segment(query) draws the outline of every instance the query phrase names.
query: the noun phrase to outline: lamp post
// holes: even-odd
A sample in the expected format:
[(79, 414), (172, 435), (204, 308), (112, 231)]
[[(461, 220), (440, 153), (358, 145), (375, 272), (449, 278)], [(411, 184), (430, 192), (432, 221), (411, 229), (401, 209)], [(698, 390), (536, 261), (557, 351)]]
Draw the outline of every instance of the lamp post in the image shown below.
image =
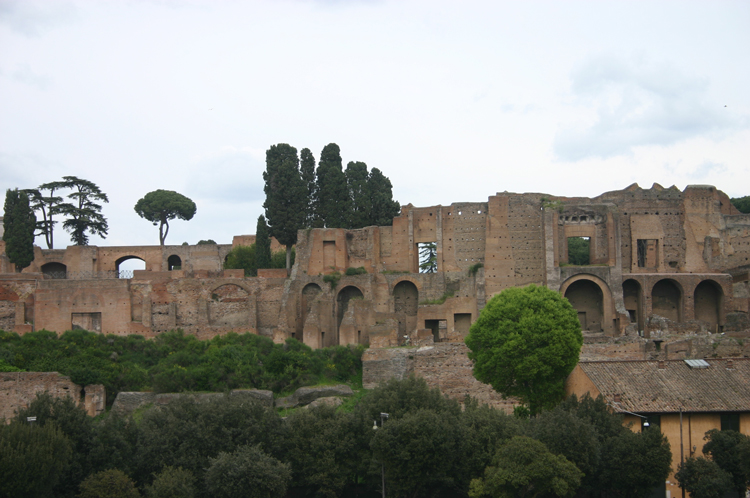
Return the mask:
[[(381, 480), (382, 498), (386, 498), (385, 485), (384, 462), (381, 461)], [(380, 412), (381, 422), (381, 428), (383, 425), (385, 420), (389, 418), (389, 413)], [(376, 419), (374, 421), (373, 430), (377, 430), (378, 428)]]

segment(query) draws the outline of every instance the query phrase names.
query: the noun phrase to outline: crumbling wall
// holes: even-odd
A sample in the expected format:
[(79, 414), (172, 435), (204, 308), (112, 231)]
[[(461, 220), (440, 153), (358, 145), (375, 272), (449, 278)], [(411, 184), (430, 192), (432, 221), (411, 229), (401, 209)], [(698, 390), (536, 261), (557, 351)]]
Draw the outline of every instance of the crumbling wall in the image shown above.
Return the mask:
[(37, 394), (46, 393), (56, 398), (71, 397), (78, 405), (83, 406), (89, 416), (96, 416), (103, 412), (106, 404), (106, 393), (103, 385), (89, 385), (84, 388), (72, 382), (69, 377), (63, 376), (56, 372), (5, 372), (0, 374), (0, 418), (8, 421), (15, 416), (17, 412), (26, 407), (36, 398)]

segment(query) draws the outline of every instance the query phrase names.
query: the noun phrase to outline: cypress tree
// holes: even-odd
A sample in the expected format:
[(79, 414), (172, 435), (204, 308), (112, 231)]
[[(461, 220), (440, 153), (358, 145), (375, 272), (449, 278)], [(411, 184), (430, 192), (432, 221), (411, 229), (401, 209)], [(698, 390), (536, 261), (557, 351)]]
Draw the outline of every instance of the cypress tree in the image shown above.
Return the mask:
[(349, 220), (346, 227), (356, 229), (370, 225), (372, 217), (372, 203), (371, 194), (369, 188), (367, 164), (360, 162), (349, 162), (346, 169), (345, 174), (350, 205), (349, 215)]
[(256, 250), (255, 254), (256, 260), (256, 267), (259, 269), (271, 268), (271, 242), (269, 234), (269, 228), (263, 215), (260, 215), (257, 223), (255, 244)]
[(315, 159), (309, 148), (303, 148), (300, 153), (300, 170), (302, 179), (306, 186), (307, 190), (307, 205), (305, 227), (316, 227), (316, 216), (317, 188), (315, 174)]
[(8, 189), (6, 193), (3, 222), (4, 226), (3, 240), (6, 244), (5, 252), (11, 262), (15, 264), (16, 270), (20, 272), (24, 268), (28, 267), (34, 258), (34, 233), (36, 226), (36, 218), (30, 206), (27, 194), (16, 189), (12, 190)]
[(372, 202), (370, 225), (383, 226), (390, 226), (393, 222), (393, 218), (399, 215), (400, 211), (400, 204), (393, 200), (392, 185), (389, 179), (377, 168), (373, 168), (370, 173), (368, 184)]
[(286, 144), (279, 144), (270, 147), (266, 154), (266, 170), (263, 174), (265, 184), (264, 189), (266, 196), (264, 207), (270, 235), (275, 237), (280, 243), (286, 246), (287, 256), (287, 272), (291, 268), (291, 249), (297, 240), (297, 231), (304, 226), (307, 201), (307, 189), (301, 177), (299, 167), (299, 161), (296, 148)]
[(322, 222), (321, 226), (332, 228), (346, 228), (349, 208), (346, 178), (342, 169), (342, 162), (338, 145), (332, 143), (325, 146), (322, 151), (317, 172), (317, 206), (318, 216)]

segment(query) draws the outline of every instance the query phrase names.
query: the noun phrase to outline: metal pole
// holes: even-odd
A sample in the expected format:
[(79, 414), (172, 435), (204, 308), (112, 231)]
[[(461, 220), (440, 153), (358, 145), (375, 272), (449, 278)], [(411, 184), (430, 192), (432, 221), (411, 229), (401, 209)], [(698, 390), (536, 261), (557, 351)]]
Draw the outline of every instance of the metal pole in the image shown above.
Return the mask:
[[(684, 458), (683, 435), (683, 416), (682, 407), (680, 407), (680, 457), (681, 455), (680, 461), (682, 465), (684, 462)], [(685, 490), (681, 485), (682, 498), (685, 498)]]
[(384, 465), (381, 461), (381, 467), (382, 487), (382, 498), (386, 498), (385, 485), (384, 466)]

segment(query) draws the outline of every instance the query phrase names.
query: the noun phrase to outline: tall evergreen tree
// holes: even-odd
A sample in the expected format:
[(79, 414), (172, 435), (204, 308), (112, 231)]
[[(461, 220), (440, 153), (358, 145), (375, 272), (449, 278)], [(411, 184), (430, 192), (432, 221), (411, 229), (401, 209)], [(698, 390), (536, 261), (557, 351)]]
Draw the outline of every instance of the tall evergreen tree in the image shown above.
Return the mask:
[(108, 226), (107, 221), (101, 213), (102, 203), (108, 203), (108, 196), (102, 192), (98, 186), (92, 182), (72, 176), (63, 176), (64, 188), (74, 189), (67, 197), (73, 202), (60, 204), (60, 211), (69, 217), (63, 223), (63, 228), (71, 234), (71, 240), (77, 245), (88, 245), (89, 237), (87, 231), (105, 238), (108, 232)]
[[(57, 222), (53, 218), (53, 216), (60, 213), (63, 200), (61, 196), (55, 195), (55, 191), (63, 189), (67, 186), (61, 180), (40, 185), (37, 189), (28, 189), (24, 191), (28, 196), (33, 210), (41, 212), (41, 220), (37, 221), (36, 225), (37, 235), (44, 235), (48, 249), (54, 249), (54, 240), (53, 238), (54, 226)], [(49, 191), (48, 195), (44, 196), (43, 191)]]
[(287, 144), (279, 144), (270, 147), (266, 154), (266, 170), (263, 174), (265, 184), (264, 189), (266, 196), (264, 207), (271, 234), (282, 244), (286, 246), (287, 258), (287, 271), (289, 272), (291, 264), (291, 249), (297, 240), (297, 231), (304, 226), (306, 214), (307, 196), (307, 190), (300, 174), (297, 149)]
[(346, 169), (345, 174), (347, 184), (349, 203), (350, 201), (349, 220), (346, 228), (362, 228), (371, 224), (372, 218), (372, 203), (371, 194), (369, 188), (369, 178), (367, 166), (364, 162), (349, 162)]
[(393, 222), (393, 218), (399, 215), (400, 211), (400, 204), (393, 200), (392, 185), (389, 179), (377, 168), (373, 168), (370, 173), (368, 184), (371, 195), (371, 201), (372, 207), (370, 224), (378, 226), (390, 226)]
[(8, 189), (6, 193), (3, 222), (4, 228), (3, 240), (6, 244), (5, 252), (11, 262), (15, 264), (16, 270), (20, 271), (30, 265), (34, 258), (34, 233), (36, 226), (36, 218), (30, 206), (27, 194), (16, 189), (12, 190)]
[(315, 173), (315, 159), (309, 148), (303, 148), (300, 153), (300, 170), (303, 182), (305, 183), (307, 190), (307, 205), (305, 227), (316, 227), (316, 215), (317, 189)]
[(257, 222), (255, 243), (256, 249), (255, 251), (256, 265), (258, 269), (271, 268), (271, 242), (269, 234), (269, 228), (263, 215), (260, 215)]
[(342, 169), (342, 161), (338, 145), (332, 143), (325, 146), (322, 151), (317, 171), (317, 206), (318, 216), (322, 222), (321, 226), (332, 228), (346, 228), (349, 208), (346, 178)]

